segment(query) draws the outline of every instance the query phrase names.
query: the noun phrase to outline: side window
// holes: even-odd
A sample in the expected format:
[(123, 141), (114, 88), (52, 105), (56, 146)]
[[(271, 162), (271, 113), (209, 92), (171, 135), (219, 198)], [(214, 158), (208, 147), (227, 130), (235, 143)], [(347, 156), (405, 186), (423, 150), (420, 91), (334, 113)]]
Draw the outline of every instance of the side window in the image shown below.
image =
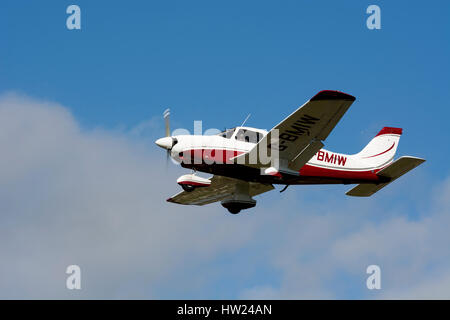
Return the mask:
[(235, 138), (236, 140), (241, 141), (245, 141), (245, 130), (241, 129), (238, 129), (240, 130), (236, 133)]
[(229, 139), (231, 138), (235, 130), (236, 129), (231, 129), (227, 131), (226, 134), (226, 138)]
[(252, 143), (257, 143), (262, 138), (261, 134), (258, 133), (250, 130), (239, 129), (235, 137), (236, 140), (241, 141)]
[(219, 134), (223, 137), (229, 139), (231, 138), (235, 130), (234, 127), (233, 129), (229, 129)]

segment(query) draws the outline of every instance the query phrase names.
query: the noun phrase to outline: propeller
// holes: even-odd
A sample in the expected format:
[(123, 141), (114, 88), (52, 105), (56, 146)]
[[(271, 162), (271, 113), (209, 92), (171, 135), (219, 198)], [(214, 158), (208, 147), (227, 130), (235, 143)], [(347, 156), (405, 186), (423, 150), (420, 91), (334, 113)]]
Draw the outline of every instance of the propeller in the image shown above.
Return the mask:
[(164, 149), (166, 149), (166, 169), (169, 160), (171, 151), (174, 145), (176, 145), (178, 142), (177, 138), (171, 136), (170, 127), (170, 110), (166, 109), (163, 114), (163, 115), (165, 122), (165, 130), (166, 136), (155, 141), (156, 144), (160, 147)]

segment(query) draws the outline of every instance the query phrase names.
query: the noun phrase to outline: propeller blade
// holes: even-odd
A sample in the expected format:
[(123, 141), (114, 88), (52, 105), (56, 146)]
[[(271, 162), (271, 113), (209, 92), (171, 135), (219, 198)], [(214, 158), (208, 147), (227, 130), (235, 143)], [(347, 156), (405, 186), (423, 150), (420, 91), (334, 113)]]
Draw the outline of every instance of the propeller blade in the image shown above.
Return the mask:
[(166, 109), (163, 114), (163, 116), (165, 120), (165, 131), (166, 137), (169, 137), (170, 135), (170, 109)]
[[(166, 109), (163, 113), (163, 115), (165, 122), (165, 133), (166, 137), (170, 137), (170, 109)], [(166, 172), (168, 167), (170, 156), (170, 149), (168, 149), (166, 153)]]
[(166, 155), (166, 164), (165, 168), (167, 172), (168, 165), (170, 160), (170, 150), (167, 150)]

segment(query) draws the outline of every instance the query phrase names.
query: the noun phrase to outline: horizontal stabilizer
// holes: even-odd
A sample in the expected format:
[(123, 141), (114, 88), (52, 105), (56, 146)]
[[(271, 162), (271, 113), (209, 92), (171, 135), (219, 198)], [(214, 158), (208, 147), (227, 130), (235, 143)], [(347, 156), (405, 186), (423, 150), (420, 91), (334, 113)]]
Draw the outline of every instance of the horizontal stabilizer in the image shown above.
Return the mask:
[(388, 179), (388, 182), (378, 183), (374, 183), (360, 184), (356, 186), (347, 192), (346, 195), (353, 196), (363, 197), (367, 197), (372, 195), (401, 176), (423, 163), (426, 160), (424, 159), (413, 157), (405, 156), (398, 159), (388, 166), (378, 172), (377, 175)]

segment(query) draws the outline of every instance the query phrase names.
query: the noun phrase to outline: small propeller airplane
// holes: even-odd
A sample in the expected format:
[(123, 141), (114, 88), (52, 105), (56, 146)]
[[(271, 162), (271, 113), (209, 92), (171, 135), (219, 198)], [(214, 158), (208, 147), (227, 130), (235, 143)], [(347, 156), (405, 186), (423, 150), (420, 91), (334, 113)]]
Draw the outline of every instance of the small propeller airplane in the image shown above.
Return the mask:
[[(323, 142), (355, 100), (353, 96), (339, 91), (323, 90), (317, 94), (269, 131), (242, 126), (226, 130), (216, 135), (170, 135), (169, 110), (164, 112), (166, 136), (155, 141), (158, 146), (167, 150), (167, 156), (180, 163), (182, 167), (192, 169), (193, 173), (184, 175), (176, 180), (183, 190), (166, 201), (186, 205), (204, 205), (219, 201), (231, 214), (238, 214), (241, 210), (254, 207), (256, 202), (253, 197), (274, 189), (274, 184), (285, 185), (281, 192), (291, 185), (328, 184), (358, 184), (346, 193), (350, 196), (367, 197), (372, 195), (406, 173), (423, 163), (425, 159), (409, 156), (403, 156), (393, 161), (402, 132), (402, 128), (385, 127), (357, 154), (345, 154), (333, 152), (323, 149)], [(196, 175), (197, 171), (212, 174), (211, 178), (207, 179)]]

